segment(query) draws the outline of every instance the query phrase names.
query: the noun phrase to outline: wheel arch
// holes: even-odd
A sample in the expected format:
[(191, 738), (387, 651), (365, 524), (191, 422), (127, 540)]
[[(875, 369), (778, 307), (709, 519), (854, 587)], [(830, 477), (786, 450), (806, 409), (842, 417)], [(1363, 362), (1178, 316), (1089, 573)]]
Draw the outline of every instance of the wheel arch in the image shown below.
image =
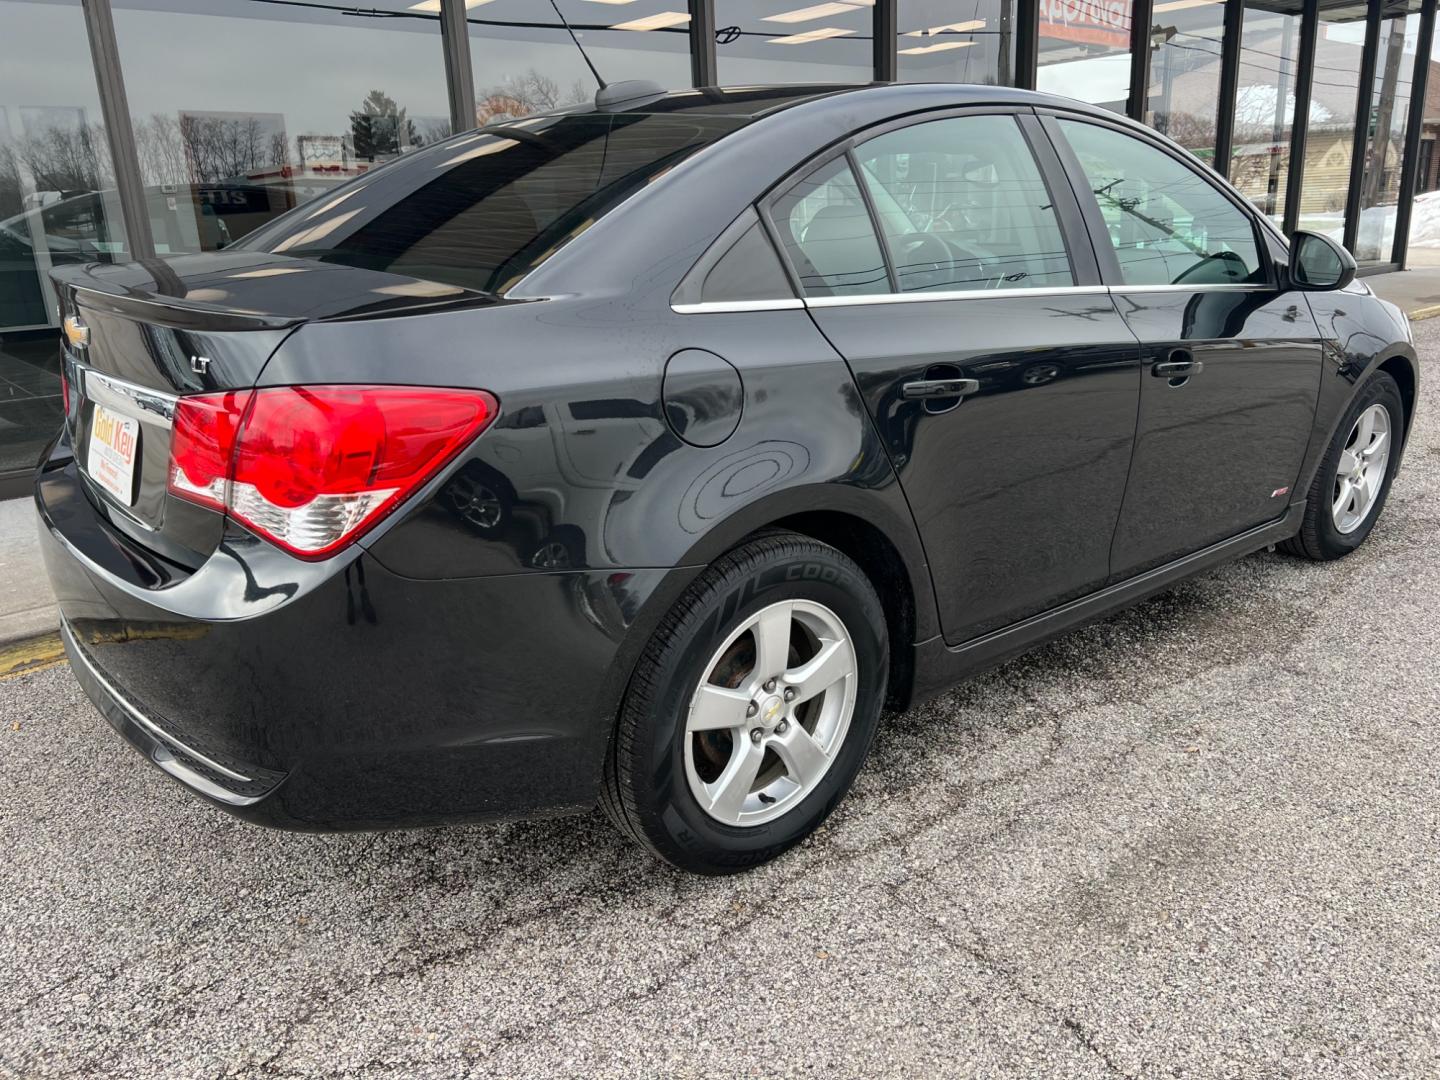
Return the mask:
[(914, 652), (916, 617), (915, 589), (900, 552), (881, 529), (867, 520), (842, 511), (814, 510), (779, 519), (771, 527), (806, 535), (837, 549), (858, 564), (878, 593), (885, 611), (890, 647), (886, 702), (888, 707), (903, 711), (910, 704), (914, 681)]
[[(784, 491), (743, 509), (717, 526), (687, 554), (686, 565), (708, 565), (722, 554), (769, 530), (781, 529), (805, 535), (836, 548), (859, 565), (879, 593), (886, 610), (891, 652), (887, 704), (901, 710), (908, 705), (913, 687), (914, 645), (939, 633), (932, 583), (923, 549), (906, 504), (899, 511), (880, 493), (832, 483)], [(887, 490), (898, 495), (898, 486)]]
[(1384, 371), (1394, 379), (1399, 387), (1405, 410), (1405, 441), (1408, 442), (1415, 414), (1415, 406), (1418, 399), (1418, 373), (1413, 354), (1394, 352), (1377, 364), (1375, 370)]
[(1342, 421), (1367, 379), (1377, 371), (1384, 371), (1397, 381), (1406, 411), (1404, 439), (1400, 448), (1402, 455), (1413, 423), (1418, 393), (1418, 367), (1413, 349), (1403, 342), (1395, 342), (1375, 352), (1367, 364), (1347, 364), (1342, 356), (1334, 367), (1329, 367), (1322, 383), (1311, 440), (1296, 488), (1296, 492), (1307, 492)]

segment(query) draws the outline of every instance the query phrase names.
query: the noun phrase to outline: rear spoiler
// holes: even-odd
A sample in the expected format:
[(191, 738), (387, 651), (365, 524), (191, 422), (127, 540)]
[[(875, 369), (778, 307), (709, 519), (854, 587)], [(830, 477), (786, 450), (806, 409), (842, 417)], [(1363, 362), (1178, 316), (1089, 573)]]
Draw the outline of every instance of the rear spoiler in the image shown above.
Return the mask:
[(120, 278), (109, 280), (97, 276), (89, 271), (109, 264), (92, 264), (55, 268), (50, 277), (67, 301), (67, 309), (77, 304), (155, 325), (196, 332), (210, 331), (283, 330), (306, 321), (301, 317), (269, 315), (191, 298), (171, 268), (159, 260), (145, 260), (128, 265), (142, 267), (152, 275), (151, 288), (144, 288)]

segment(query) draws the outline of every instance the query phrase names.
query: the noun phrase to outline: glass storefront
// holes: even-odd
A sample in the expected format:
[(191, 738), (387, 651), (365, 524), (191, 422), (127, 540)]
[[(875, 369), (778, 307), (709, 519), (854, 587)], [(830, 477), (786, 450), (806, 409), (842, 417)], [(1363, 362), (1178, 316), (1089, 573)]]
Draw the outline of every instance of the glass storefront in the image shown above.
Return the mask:
[[(476, 124), (481, 125), (593, 100), (598, 85), (551, 5), (530, 0), (494, 0), (470, 6), (467, 15), (476, 99)], [(670, 90), (690, 87), (689, 16), (685, 4), (667, 0), (643, 0), (619, 4), (569, 1), (560, 8), (602, 78), (610, 82), (642, 78)]]
[(1436, 146), (1440, 139), (1440, 34), (1436, 34), (1428, 55), (1429, 78), (1427, 82), (1417, 149), (1416, 187), (1412, 205), (1406, 257), (1409, 266), (1427, 268), (1440, 267), (1440, 146)]
[(1154, 5), (1151, 35), (1150, 85), (1146, 103), (1145, 123), (1181, 144), (1206, 163), (1214, 166), (1218, 125), (1224, 13), (1224, 0), (1161, 0)]
[(874, 79), (874, 0), (838, 0), (826, 3), (794, 0), (715, 0), (716, 54), (720, 85), (749, 85), (767, 83), (866, 83)]
[[(1134, 54), (1133, 0), (559, 0), (559, 12), (546, 0), (84, 0), (0, 0), (0, 477), (20, 475), (56, 428), (59, 410), (54, 299), (47, 274), (56, 265), (134, 257), (111, 160), (119, 154), (128, 207), (144, 207), (157, 256), (222, 249), (289, 209), (352, 177), (447, 136), (473, 103), (476, 126), (592, 101), (597, 83), (570, 32), (606, 81), (645, 79), (671, 90), (691, 88), (699, 71), (720, 85), (945, 81), (1030, 86), (1135, 116), (1210, 163), (1223, 163), (1233, 183), (1279, 224), (1317, 229), (1350, 242), (1365, 269), (1380, 269), (1400, 255), (1417, 265), (1440, 266), (1440, 50), (1428, 36), (1422, 0), (1151, 0), (1148, 50)], [(101, 88), (123, 85), (132, 132), (106, 130)], [(113, 25), (117, 62), (98, 73), (92, 60), (91, 32)], [(442, 15), (464, 29), (470, 60), (442, 31)], [(1290, 159), (1297, 124), (1304, 124), (1304, 161)], [(1427, 75), (1425, 102), (1416, 102), (1416, 77)], [(1226, 42), (1226, 25), (1240, 26), (1239, 41)], [(447, 55), (462, 75), (447, 83)], [(1394, 235), (1408, 209), (1409, 236)], [(715, 33), (695, 51), (701, 26)], [(1296, 109), (1308, 79), (1309, 108)]]
[(1296, 109), (1296, 83), (1298, 78), (1302, 4), (1297, 0), (1289, 6), (1274, 5), (1263, 0), (1246, 0), (1243, 17), (1229, 177), (1232, 183), (1277, 224), (1283, 221), (1290, 163), (1290, 140)]
[(1014, 85), (1015, 40), (1017, 12), (1014, 0), (902, 0), (898, 6), (897, 67), (899, 80), (910, 82), (948, 81), (994, 85)]
[(413, 12), (405, 0), (367, 0), (364, 10), (308, 4), (258, 4), (250, 0), (112, 0), (117, 44), (122, 61), (136, 147), (157, 254), (218, 250), (292, 207), (380, 163), (450, 134), (448, 100), (438, 71), (443, 65), (438, 16)]
[(1366, 2), (1322, 3), (1318, 25), (1311, 98), (1307, 128), (1298, 227), (1326, 233), (1338, 240), (1343, 237), (1347, 194), (1349, 190), (1358, 106), (1357, 74), (1361, 70), (1366, 34)]
[(1127, 107), (1131, 68), (1132, 0), (1039, 0), (1037, 89), (1093, 103), (1123, 114)]
[(1411, 101), (1413, 73), (1420, 26), (1420, 0), (1386, 4), (1387, 17), (1382, 21), (1359, 198), (1360, 216), (1354, 243), (1354, 254), (1361, 265), (1389, 262), (1394, 245), (1396, 220)]
[(54, 297), (47, 274), (53, 266), (112, 258), (124, 248), (108, 147), (80, 2), (39, 3), (0, 1), (0, 161), (0, 474), (31, 466), (61, 421)]

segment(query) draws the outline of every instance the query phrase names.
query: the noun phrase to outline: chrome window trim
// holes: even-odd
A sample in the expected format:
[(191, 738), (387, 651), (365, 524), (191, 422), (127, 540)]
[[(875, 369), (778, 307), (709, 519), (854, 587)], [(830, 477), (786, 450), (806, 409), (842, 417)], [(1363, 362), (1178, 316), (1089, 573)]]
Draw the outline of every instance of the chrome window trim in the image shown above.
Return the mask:
[(883, 293), (760, 300), (672, 304), (672, 310), (679, 314), (724, 313), (839, 307), (936, 301), (954, 301), (1035, 297), (1143, 293), (1195, 292), (1251, 292), (1278, 291), (1271, 284), (1207, 283), (1203, 284), (1107, 285), (1062, 286), (1024, 289), (991, 289), (930, 292)]
[(994, 289), (888, 293), (839, 296), (807, 297), (804, 302), (807, 307), (837, 307), (859, 305), (968, 300), (1103, 294), (1110, 290), (1104, 285), (1064, 286), (1018, 289)]
[(800, 310), (806, 305), (800, 298), (791, 298), (764, 299), (737, 301), (704, 301), (692, 303), (671, 304), (672, 310), (679, 314), (693, 314), (788, 310)]
[(1264, 283), (1208, 283), (1191, 285), (1183, 284), (1158, 284), (1130, 285), (1120, 284), (1109, 287), (1112, 293), (1151, 292), (1204, 292), (1227, 291), (1245, 292), (1272, 291), (1278, 292), (1282, 291), (1273, 285)]
[(92, 391), (92, 384), (97, 384), (114, 397), (172, 423), (179, 396), (137, 385), (98, 371), (77, 361), (73, 363), (78, 372), (81, 393), (88, 399), (96, 396)]

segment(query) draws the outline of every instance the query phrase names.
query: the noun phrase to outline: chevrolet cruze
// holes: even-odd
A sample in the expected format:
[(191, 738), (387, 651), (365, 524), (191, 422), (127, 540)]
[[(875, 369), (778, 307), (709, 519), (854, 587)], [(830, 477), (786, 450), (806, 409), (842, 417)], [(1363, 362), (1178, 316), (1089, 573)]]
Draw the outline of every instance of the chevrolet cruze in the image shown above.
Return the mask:
[(852, 785), (886, 706), (901, 708), (1030, 646), (1227, 560), (1270, 545), (1316, 561), (1343, 557), (1363, 542), (1383, 509), (1413, 415), (1418, 371), (1405, 316), (1354, 280), (1355, 262), (1327, 236), (1281, 233), (1213, 172), (1163, 137), (1107, 112), (1055, 97), (992, 87), (913, 85), (655, 92), (612, 87), (604, 103), (489, 127), (411, 153), (274, 220), (223, 252), (59, 269), (67, 419), (35, 479), (43, 545), (74, 673), (111, 724), (155, 765), (211, 803), (258, 823), (304, 829), (366, 829), (604, 808), (624, 833), (684, 869), (723, 874), (773, 858), (815, 829)]

